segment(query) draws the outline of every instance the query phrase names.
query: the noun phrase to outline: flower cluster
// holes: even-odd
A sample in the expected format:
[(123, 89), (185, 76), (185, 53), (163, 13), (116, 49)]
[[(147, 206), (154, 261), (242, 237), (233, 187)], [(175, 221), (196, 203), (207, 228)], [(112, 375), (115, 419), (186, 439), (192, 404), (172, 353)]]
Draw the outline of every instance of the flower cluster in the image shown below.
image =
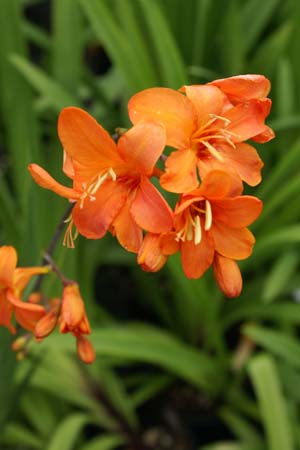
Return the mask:
[[(242, 287), (242, 278), (236, 261), (247, 257), (251, 254), (255, 239), (247, 227), (260, 215), (262, 202), (253, 196), (242, 195), (244, 182), (251, 186), (257, 185), (261, 180), (261, 169), (263, 164), (255, 149), (246, 141), (266, 142), (274, 137), (274, 132), (264, 123), (271, 109), (271, 100), (267, 98), (270, 88), (269, 80), (260, 75), (244, 75), (214, 81), (204, 85), (183, 86), (179, 91), (166, 88), (152, 88), (139, 92), (130, 99), (128, 107), (132, 127), (121, 135), (116, 143), (104, 129), (87, 113), (81, 109), (73, 107), (64, 108), (59, 117), (58, 133), (64, 149), (63, 172), (71, 179), (72, 187), (65, 187), (52, 178), (44, 169), (35, 164), (30, 164), (29, 169), (32, 176), (38, 184), (68, 199), (74, 204), (64, 242), (71, 248), (78, 233), (90, 239), (100, 239), (109, 231), (127, 251), (137, 253), (138, 262), (144, 270), (156, 272), (164, 265), (170, 255), (180, 251), (184, 273), (189, 278), (200, 278), (211, 265), (218, 285), (226, 296), (233, 297), (240, 294)], [(178, 198), (174, 211), (162, 194), (162, 190), (176, 194)], [(162, 189), (158, 190), (150, 180), (154, 177), (158, 178)]]
[(61, 299), (52, 299), (48, 300), (42, 296), (41, 292), (34, 292), (29, 295), (26, 302), (24, 299), (24, 291), (33, 276), (38, 275), (44, 275), (50, 272), (51, 266), (23, 267), (17, 267), (17, 253), (14, 247), (10, 246), (2, 246), (0, 249), (0, 324), (8, 328), (11, 333), (16, 334), (16, 328), (13, 323), (13, 317), (18, 326), (31, 333), (21, 337), (16, 340), (13, 345), (13, 349), (21, 353), (33, 335), (37, 341), (40, 341), (51, 333), (58, 322), (61, 333), (71, 332), (75, 336), (77, 343), (77, 353), (81, 360), (86, 363), (92, 363), (95, 358), (95, 353), (89, 341), (85, 335), (90, 334), (90, 326), (85, 311), (84, 304), (81, 298), (78, 285), (70, 280), (64, 280), (64, 285)]

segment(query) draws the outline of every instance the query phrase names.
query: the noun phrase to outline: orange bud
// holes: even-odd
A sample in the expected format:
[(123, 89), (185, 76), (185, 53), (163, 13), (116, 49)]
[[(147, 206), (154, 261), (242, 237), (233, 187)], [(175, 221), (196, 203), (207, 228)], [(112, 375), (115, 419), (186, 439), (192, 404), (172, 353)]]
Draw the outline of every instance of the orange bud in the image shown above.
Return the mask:
[(96, 357), (95, 351), (91, 343), (86, 337), (81, 335), (77, 337), (77, 353), (82, 362), (83, 362), (87, 364), (92, 364), (94, 361)]
[(35, 327), (34, 334), (37, 339), (41, 339), (47, 337), (54, 329), (57, 323), (58, 317), (58, 312), (57, 310), (53, 310), (49, 312), (38, 321)]
[(64, 287), (63, 291), (62, 300), (62, 304), (60, 320), (60, 332), (64, 333), (71, 332), (78, 334), (90, 334), (90, 328), (88, 320), (86, 314), (85, 310), (84, 303), (81, 297), (78, 285), (75, 282), (74, 284), (70, 284)]
[(24, 336), (21, 336), (14, 340), (11, 346), (12, 350), (16, 352), (18, 352), (23, 349), (26, 345), (29, 337), (28, 335)]
[(42, 296), (40, 292), (34, 292), (30, 294), (27, 301), (30, 303), (35, 304), (36, 304), (40, 303)]
[(157, 272), (163, 267), (167, 260), (167, 256), (164, 255), (160, 247), (160, 235), (156, 234), (148, 233), (144, 239), (141, 247), (138, 254), (138, 260), (137, 258), (138, 263), (144, 271)]

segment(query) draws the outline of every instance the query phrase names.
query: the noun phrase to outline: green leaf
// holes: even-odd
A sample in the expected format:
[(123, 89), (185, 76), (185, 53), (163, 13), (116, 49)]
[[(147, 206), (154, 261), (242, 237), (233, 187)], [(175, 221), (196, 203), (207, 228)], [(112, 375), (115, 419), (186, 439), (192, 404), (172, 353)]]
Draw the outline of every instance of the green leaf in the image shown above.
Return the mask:
[(287, 407), (282, 392), (276, 366), (272, 358), (264, 354), (253, 358), (249, 364), (248, 370), (258, 399), (262, 418), (266, 432), (268, 445), (268, 450), (294, 450), (293, 439), (290, 426), (289, 419), (287, 412)]
[(81, 79), (83, 65), (82, 64), (83, 42), (83, 18), (77, 1), (71, 0), (54, 0), (51, 5), (52, 13), (52, 72), (55, 79), (58, 83), (73, 94), (77, 93)]
[(12, 338), (8, 331), (8, 330), (2, 328), (0, 331), (0, 340), (1, 344), (0, 361), (0, 404), (6, 406), (1, 408), (0, 409), (0, 431), (7, 414), (11, 412), (15, 398), (14, 394), (15, 394), (16, 387), (12, 381), (17, 364), (15, 355), (11, 349)]
[[(210, 357), (202, 351), (198, 351), (180, 341), (174, 336), (154, 327), (143, 325), (134, 324), (126, 326), (113, 326), (93, 331), (91, 339), (98, 355), (108, 355), (136, 361), (145, 362), (163, 367), (164, 369), (173, 373), (198, 387), (214, 392), (218, 389), (218, 384), (221, 380), (222, 374), (219, 369), (212, 361)], [(48, 338), (44, 345), (52, 346), (67, 350), (73, 349), (73, 341), (65, 336), (53, 335)]]
[(124, 444), (124, 438), (114, 435), (103, 435), (100, 437), (98, 437), (89, 442), (81, 447), (80, 448), (79, 450), (112, 450), (118, 447), (120, 446), (118, 445)]
[(25, 59), (17, 55), (11, 55), (10, 60), (13, 64), (32, 86), (32, 87), (38, 91), (41, 95), (55, 111), (60, 112), (61, 109), (67, 106), (78, 106), (77, 99), (64, 89), (61, 85), (51, 78), (42, 70)]
[(279, 0), (265, 0), (262, 2), (259, 0), (248, 0), (244, 5), (242, 12), (243, 25), (243, 29), (248, 31), (244, 33), (245, 49), (248, 50), (255, 45), (260, 35), (267, 26), (279, 3)]
[(8, 423), (0, 437), (0, 442), (5, 443), (11, 446), (16, 449), (22, 446), (28, 447), (33, 450), (37, 449), (38, 450), (43, 448), (43, 442), (41, 438), (37, 437), (35, 433), (24, 426), (13, 422)]
[(183, 61), (173, 36), (170, 31), (168, 23), (165, 18), (159, 2), (155, 0), (150, 1), (148, 0), (138, 0), (138, 2), (142, 11), (150, 33), (162, 80), (163, 84), (171, 88), (178, 88), (187, 83), (187, 75)]
[(47, 447), (47, 450), (71, 450), (74, 448), (83, 427), (88, 423), (90, 419), (86, 414), (80, 413), (75, 413), (68, 416), (60, 423), (58, 427), (54, 432), (49, 444)]
[(292, 276), (296, 271), (298, 265), (299, 259), (299, 255), (295, 251), (292, 251), (281, 254), (275, 262), (267, 275), (263, 288), (262, 293), (262, 299), (266, 302), (271, 302), (278, 296), (283, 292)]
[(271, 320), (288, 322), (296, 324), (300, 324), (300, 305), (292, 303), (275, 304), (267, 305), (259, 303), (259, 304), (248, 303), (244, 302), (242, 303), (238, 300), (239, 301), (231, 311), (226, 311), (223, 320), (223, 324), (226, 328), (237, 322), (244, 320), (251, 319), (260, 319)]
[(299, 340), (293, 337), (289, 336), (285, 333), (280, 331), (274, 330), (256, 325), (248, 325), (243, 328), (243, 333), (248, 336), (252, 339), (258, 344), (275, 355), (283, 359), (294, 367), (300, 369), (300, 345)]
[(79, 0), (82, 8), (88, 19), (90, 24), (101, 44), (103, 45), (122, 76), (130, 93), (135, 92), (149, 86), (150, 81), (147, 77), (147, 73), (144, 71), (136, 54), (131, 47), (126, 35), (119, 26), (105, 1), (101, 0), (89, 0), (88, 2), (84, 0)]

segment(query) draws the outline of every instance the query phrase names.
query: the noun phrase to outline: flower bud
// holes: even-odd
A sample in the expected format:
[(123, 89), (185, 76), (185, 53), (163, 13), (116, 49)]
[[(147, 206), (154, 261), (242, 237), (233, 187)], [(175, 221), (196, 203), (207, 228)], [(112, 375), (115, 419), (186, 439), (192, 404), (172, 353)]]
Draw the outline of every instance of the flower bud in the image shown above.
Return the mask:
[(38, 321), (35, 327), (34, 334), (37, 339), (41, 339), (47, 337), (54, 329), (57, 323), (58, 317), (58, 312), (57, 310), (53, 310), (49, 312)]
[(61, 313), (60, 320), (60, 332), (63, 333), (71, 332), (77, 335), (82, 334), (90, 334), (90, 328), (88, 320), (86, 314), (85, 310), (84, 303), (81, 297), (78, 285), (75, 283), (73, 284), (69, 284), (63, 288), (62, 303)]
[(84, 336), (81, 335), (77, 337), (77, 353), (82, 362), (86, 363), (87, 364), (92, 364), (94, 361), (96, 357), (95, 351), (90, 341)]

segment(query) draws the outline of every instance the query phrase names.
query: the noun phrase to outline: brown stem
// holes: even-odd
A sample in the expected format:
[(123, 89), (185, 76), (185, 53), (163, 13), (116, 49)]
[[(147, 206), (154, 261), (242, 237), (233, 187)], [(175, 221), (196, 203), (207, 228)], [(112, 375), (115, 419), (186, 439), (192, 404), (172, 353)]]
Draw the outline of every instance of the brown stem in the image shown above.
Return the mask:
[[(42, 266), (47, 265), (49, 262), (49, 256), (52, 260), (51, 256), (53, 255), (56, 246), (60, 238), (65, 226), (65, 222), (69, 217), (71, 213), (75, 203), (71, 203), (67, 208), (64, 213), (58, 225), (48, 246), (44, 254), (42, 261)], [(37, 278), (32, 290), (32, 292), (37, 291), (39, 291), (44, 277), (44, 274), (40, 274)]]

